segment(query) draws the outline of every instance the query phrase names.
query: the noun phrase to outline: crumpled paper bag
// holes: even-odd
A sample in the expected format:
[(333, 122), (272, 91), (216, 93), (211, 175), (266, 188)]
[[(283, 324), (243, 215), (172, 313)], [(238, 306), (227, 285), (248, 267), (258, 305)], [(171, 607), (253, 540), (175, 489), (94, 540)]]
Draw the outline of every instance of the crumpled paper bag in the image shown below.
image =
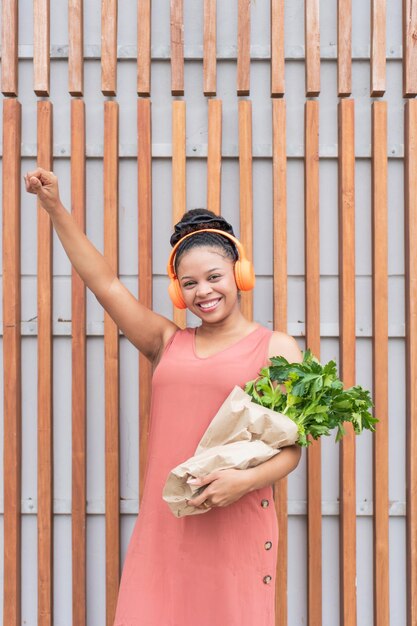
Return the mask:
[(251, 401), (251, 397), (236, 385), (212, 420), (196, 448), (195, 455), (171, 470), (167, 478), (162, 495), (175, 517), (205, 513), (210, 511), (187, 505), (186, 500), (197, 496), (208, 485), (200, 486), (190, 485), (187, 480), (204, 476), (210, 472), (228, 468), (244, 469), (258, 465), (279, 453), (280, 448), (297, 443), (298, 431), (296, 424), (288, 417)]

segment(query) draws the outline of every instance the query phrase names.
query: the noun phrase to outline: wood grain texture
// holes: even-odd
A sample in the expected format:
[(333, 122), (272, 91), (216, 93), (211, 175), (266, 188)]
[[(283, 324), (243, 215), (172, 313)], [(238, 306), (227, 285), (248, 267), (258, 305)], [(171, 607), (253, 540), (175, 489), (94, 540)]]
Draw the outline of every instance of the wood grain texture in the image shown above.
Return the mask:
[[(87, 498), (86, 487), (86, 423), (87, 418), (86, 411), (86, 291), (84, 283), (73, 267), (71, 273), (72, 365), (72, 509), (72, 626), (86, 626), (86, 502)], [(86, 141), (85, 102), (74, 98), (71, 102), (71, 209), (74, 220), (85, 233), (86, 215)]]
[(180, 96), (184, 94), (184, 29), (183, 6), (183, 0), (170, 0), (171, 12), (171, 89), (172, 95)]
[[(152, 161), (151, 148), (152, 144), (151, 135), (151, 101), (143, 99), (139, 99), (137, 105), (138, 158), (137, 162), (138, 174), (138, 282), (140, 303), (152, 309)], [(139, 491), (139, 499), (141, 500), (143, 492), (147, 459), (150, 403), (151, 395), (151, 383), (152, 369), (151, 364), (145, 356), (140, 353), (139, 358)]]
[(387, 102), (374, 102), (372, 106), (372, 271), (373, 349), (373, 386), (374, 414), (379, 420), (373, 439), (373, 459), (374, 537), (374, 626), (389, 626), (390, 619), (389, 604), (389, 499), (388, 464), (388, 299), (388, 217), (387, 194)]
[[(338, 105), (339, 159), (339, 314), (340, 338), (340, 369), (339, 374), (346, 388), (355, 384), (355, 361), (356, 343), (355, 320), (355, 187), (354, 170), (355, 160), (354, 137), (354, 100), (341, 100)], [(340, 444), (340, 595), (341, 625), (352, 626), (356, 624), (356, 500), (355, 473), (355, 437), (353, 429), (350, 424), (345, 424), (346, 433)]]
[[(37, 483), (38, 503), (38, 626), (51, 626), (53, 619), (53, 430), (52, 345), (52, 225), (49, 215), (38, 203), (37, 242), (37, 288), (38, 348), (38, 444), (37, 452), (38, 464), (38, 479)], [(37, 165), (47, 170), (52, 170), (52, 102), (40, 100), (37, 104), (37, 138), (38, 154)]]
[(271, 0), (271, 97), (283, 96), (285, 92), (285, 66), (284, 43), (284, 0)]
[(117, 92), (117, 35), (118, 13), (118, 4), (117, 0), (102, 0), (101, 27), (101, 88), (103, 95), (111, 96), (115, 96)]
[(238, 0), (238, 44), (237, 67), (237, 94), (240, 96), (249, 95), (250, 91), (250, 17), (251, 5), (250, 0)]
[(305, 0), (305, 64), (306, 72), (305, 76), (306, 82), (306, 96), (318, 96), (320, 92), (320, 43), (319, 0)]
[(150, 96), (151, 84), (151, 0), (137, 0), (137, 78), (137, 94), (140, 96)]
[(83, 51), (84, 38), (83, 31), (83, 0), (68, 0), (68, 27), (69, 31), (68, 35), (69, 41), (68, 62), (69, 88), (69, 93), (73, 96), (82, 96), (84, 87), (84, 74)]
[[(306, 345), (320, 360), (320, 253), (319, 230), (319, 102), (310, 100), (305, 103), (305, 300), (306, 322)], [(321, 508), (321, 441), (314, 441), (309, 447), (307, 453), (307, 533), (308, 555), (307, 607), (309, 624), (321, 624), (322, 620), (322, 531)]]
[(352, 0), (338, 0), (337, 27), (337, 82), (338, 96), (343, 97), (350, 96), (352, 89)]
[(222, 100), (208, 100), (208, 146), (207, 169), (207, 208), (218, 215), (220, 214), (221, 194), (221, 161), (222, 139)]
[(417, 178), (415, 174), (417, 166), (417, 100), (406, 102), (405, 109), (405, 177), (405, 298), (406, 374), (406, 481), (406, 544), (407, 566), (407, 626), (417, 623), (417, 426), (417, 270)]
[[(106, 523), (106, 626), (113, 626), (117, 600), (120, 570), (119, 482), (119, 328), (105, 311), (104, 316), (104, 357), (105, 379), (105, 465), (106, 487), (105, 503)], [(108, 100), (104, 105), (104, 255), (117, 275), (118, 269), (118, 103)]]
[(2, 175), (3, 279), (3, 382), (4, 388), (3, 399), (4, 421), (3, 429), (5, 445), (3, 454), (4, 482), (4, 552), (3, 623), (12, 626), (21, 626), (21, 384), (21, 344), (20, 321), (21, 298), (20, 279), (20, 192), (21, 108), (21, 104), (15, 99), (5, 99), (3, 103), (3, 144)]
[[(186, 105), (185, 101), (173, 101), (172, 106), (172, 214), (173, 224), (179, 221), (186, 210)], [(175, 323), (183, 329), (186, 325), (186, 310), (180, 310), (173, 306), (173, 318)]]
[(34, 77), (34, 92), (39, 96), (48, 96), (50, 88), (50, 4), (49, 0), (33, 0), (33, 14), (34, 36), (33, 61)]
[[(252, 105), (251, 101), (245, 100), (240, 100), (238, 104), (239, 128), (239, 193), (240, 215), (240, 240), (244, 246), (247, 258), (251, 261), (253, 260), (253, 202), (252, 179)], [(249, 320), (253, 320), (253, 291), (245, 291), (241, 293), (241, 310), (244, 316)]]
[(413, 97), (417, 95), (417, 71), (416, 73), (417, 61), (417, 0), (403, 0), (403, 88), (403, 97)]
[(217, 0), (204, 0), (204, 30), (203, 53), (203, 87), (204, 95), (209, 96), (216, 96), (216, 12)]
[(2, 5), (2, 24), (1, 43), (2, 47), (1, 64), (1, 92), (6, 96), (18, 96), (18, 0), (3, 0)]
[(386, 0), (371, 0), (371, 84), (370, 89), (372, 97), (380, 97), (384, 95), (386, 87)]
[[(287, 199), (286, 176), (287, 169), (286, 148), (286, 100), (273, 100), (272, 105), (273, 157), (273, 303), (273, 311), (274, 329), (283, 332), (287, 332), (287, 306), (288, 302), (287, 275)], [(275, 605), (276, 615), (276, 626), (288, 626), (288, 520), (287, 515), (288, 481), (285, 477), (274, 485), (274, 499), (279, 528), (278, 551), (278, 559), (276, 571)]]

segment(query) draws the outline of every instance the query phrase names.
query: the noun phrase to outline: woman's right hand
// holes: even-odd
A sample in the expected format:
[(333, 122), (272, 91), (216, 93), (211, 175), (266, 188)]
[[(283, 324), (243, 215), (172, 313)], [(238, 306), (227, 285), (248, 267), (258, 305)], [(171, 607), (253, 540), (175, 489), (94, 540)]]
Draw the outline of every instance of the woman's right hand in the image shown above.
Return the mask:
[(54, 173), (38, 167), (37, 169), (26, 173), (24, 177), (27, 192), (32, 193), (37, 195), (42, 206), (48, 213), (52, 213), (60, 203), (60, 200), (58, 186), (58, 180)]

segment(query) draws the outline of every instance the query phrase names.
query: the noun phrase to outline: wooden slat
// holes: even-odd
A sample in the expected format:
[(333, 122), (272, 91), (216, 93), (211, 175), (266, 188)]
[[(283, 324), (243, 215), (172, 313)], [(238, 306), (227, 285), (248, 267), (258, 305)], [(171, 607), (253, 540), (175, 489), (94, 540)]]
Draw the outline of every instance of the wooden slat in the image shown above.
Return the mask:
[(370, 89), (372, 97), (379, 97), (384, 95), (386, 87), (386, 0), (371, 0), (371, 85)]
[(337, 51), (338, 55), (337, 64), (337, 82), (338, 96), (343, 97), (350, 96), (352, 89), (352, 62), (351, 58), (352, 54), (352, 0), (338, 0), (337, 33)]
[(250, 0), (238, 0), (238, 45), (237, 68), (237, 94), (241, 96), (249, 95), (250, 89)]
[[(174, 224), (179, 221), (186, 210), (186, 105), (184, 101), (173, 101), (172, 106), (172, 215)], [(174, 306), (173, 313), (174, 322), (181, 327), (186, 327), (186, 311), (177, 309)]]
[[(86, 459), (86, 300), (85, 285), (73, 267), (72, 270), (71, 290), (72, 298), (72, 422), (72, 620), (73, 626), (86, 626)], [(85, 233), (86, 177), (86, 167), (85, 156), (86, 148), (85, 103), (79, 99), (72, 99), (71, 104), (71, 205), (73, 218)]]
[[(305, 105), (305, 275), (306, 347), (310, 349), (320, 359), (320, 257), (319, 234), (319, 103), (315, 101), (307, 101)], [(321, 508), (321, 445), (319, 440), (310, 444), (307, 454), (307, 462), (308, 560), (308, 624), (322, 624), (322, 531)]]
[[(52, 364), (52, 224), (49, 216), (38, 201), (38, 224), (37, 228), (38, 250), (37, 258), (38, 316), (38, 475), (38, 626), (48, 626), (52, 625), (53, 607), (53, 427)], [(39, 101), (37, 107), (38, 124), (37, 124), (38, 166), (48, 170), (52, 170), (52, 103), (48, 101)]]
[(50, 80), (50, 4), (49, 0), (33, 0), (34, 37), (33, 61), (34, 69), (34, 91), (39, 96), (49, 96)]
[(170, 0), (171, 12), (171, 89), (172, 95), (184, 95), (184, 30), (183, 7), (183, 0)]
[(21, 425), (21, 356), (20, 311), (21, 304), (20, 287), (20, 194), (21, 104), (15, 99), (5, 99), (3, 103), (3, 144), (2, 177), (3, 235), (3, 374), (4, 392), (3, 396), (4, 412), (4, 450), (3, 454), (4, 480), (4, 565), (3, 624), (10, 626), (21, 626)]
[[(286, 155), (286, 104), (284, 100), (273, 100), (272, 105), (273, 152), (273, 296), (273, 311), (274, 329), (283, 332), (287, 332), (287, 304), (288, 300), (287, 285), (287, 200), (286, 177), (287, 164)], [(274, 486), (274, 499), (279, 528), (278, 557), (276, 573), (275, 603), (276, 615), (276, 626), (288, 626), (288, 539), (287, 498), (288, 494), (287, 477), (277, 482)]]
[(389, 626), (390, 617), (389, 610), (389, 490), (388, 467), (388, 237), (387, 178), (387, 102), (374, 102), (372, 106), (372, 235), (373, 283), (372, 287), (373, 301), (373, 384), (374, 414), (379, 420), (373, 439), (373, 483), (374, 523), (374, 626)]
[(405, 105), (405, 265), (405, 319), (406, 341), (406, 365), (405, 369), (406, 381), (406, 433), (406, 506), (407, 514), (406, 524), (407, 586), (407, 626), (417, 624), (417, 426), (417, 267), (417, 178), (415, 174), (417, 167), (417, 100), (412, 100)]
[[(245, 249), (248, 260), (252, 260), (253, 256), (253, 207), (252, 184), (252, 105), (251, 101), (245, 100), (240, 100), (238, 106), (239, 128), (239, 191), (240, 213), (240, 239)], [(253, 318), (253, 291), (241, 292), (241, 310), (244, 316), (250, 320)]]
[[(139, 298), (140, 302), (149, 308), (152, 308), (152, 188), (151, 125), (151, 101), (139, 99), (137, 106), (138, 154), (138, 244), (138, 274)], [(139, 354), (139, 459), (139, 499), (141, 500), (143, 492), (147, 457), (147, 445), (148, 439), (152, 368), (150, 362), (144, 355)]]
[(315, 96), (319, 95), (320, 89), (320, 41), (319, 18), (319, 0), (305, 0), (305, 55), (306, 77), (306, 96)]
[(203, 87), (204, 95), (208, 96), (212, 96), (216, 95), (216, 10), (217, 0), (204, 0), (204, 31), (203, 54)]
[(403, 0), (403, 93), (404, 97), (413, 97), (417, 95), (417, 39), (415, 35), (417, 31), (417, 0)]
[(4, 96), (17, 96), (18, 86), (18, 0), (3, 0), (2, 7), (2, 40), (1, 77), (1, 90)]
[(150, 96), (151, 66), (151, 0), (137, 0), (137, 39), (138, 43), (137, 60), (137, 92), (139, 96)]
[[(112, 626), (116, 607), (119, 582), (120, 566), (119, 490), (119, 347), (118, 328), (106, 311), (104, 317), (105, 381), (105, 425), (106, 502), (105, 506), (106, 512), (106, 625)], [(114, 271), (118, 273), (118, 103), (108, 100), (104, 105), (104, 254)]]
[[(340, 369), (340, 376), (346, 388), (355, 384), (355, 352), (356, 348), (355, 317), (355, 227), (354, 138), (354, 100), (343, 100), (338, 104), (339, 124), (339, 280)], [(355, 436), (350, 424), (346, 424), (346, 433), (340, 445), (340, 593), (341, 625), (352, 626), (356, 624), (356, 498), (355, 475)]]
[(285, 69), (284, 46), (284, 0), (271, 0), (271, 96), (273, 97), (285, 95)]
[(103, 95), (112, 96), (116, 96), (117, 86), (117, 33), (118, 11), (118, 4), (117, 0), (102, 0), (101, 29), (101, 88)]
[(221, 159), (222, 137), (222, 100), (209, 100), (208, 105), (208, 147), (207, 170), (207, 208), (217, 214), (220, 214), (221, 192)]
[(83, 52), (83, 0), (68, 0), (68, 7), (69, 46), (68, 59), (69, 87), (69, 93), (73, 96), (83, 96), (84, 75)]

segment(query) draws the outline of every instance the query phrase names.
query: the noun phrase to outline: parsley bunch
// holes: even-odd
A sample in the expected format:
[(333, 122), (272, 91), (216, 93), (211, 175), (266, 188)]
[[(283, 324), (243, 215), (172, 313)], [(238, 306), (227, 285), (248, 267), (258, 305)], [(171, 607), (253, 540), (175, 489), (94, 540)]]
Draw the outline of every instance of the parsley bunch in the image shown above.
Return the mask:
[[(374, 406), (369, 391), (359, 386), (354, 386), (348, 389), (343, 389), (343, 382), (338, 378), (335, 360), (322, 365), (309, 349), (303, 353), (303, 361), (299, 363), (290, 363), (282, 356), (271, 357), (271, 366), (262, 369), (258, 378), (245, 384), (245, 392), (251, 396), (252, 401), (287, 416), (297, 424), (299, 435), (297, 443), (303, 446), (310, 445), (309, 435), (315, 440), (323, 435), (330, 436), (330, 430), (337, 428), (336, 441), (337, 443), (345, 433), (343, 422), (351, 422), (355, 433), (359, 434), (364, 429), (375, 430), (375, 424), (378, 420), (367, 410)], [(282, 391), (280, 385), (284, 385), (286, 393)]]

